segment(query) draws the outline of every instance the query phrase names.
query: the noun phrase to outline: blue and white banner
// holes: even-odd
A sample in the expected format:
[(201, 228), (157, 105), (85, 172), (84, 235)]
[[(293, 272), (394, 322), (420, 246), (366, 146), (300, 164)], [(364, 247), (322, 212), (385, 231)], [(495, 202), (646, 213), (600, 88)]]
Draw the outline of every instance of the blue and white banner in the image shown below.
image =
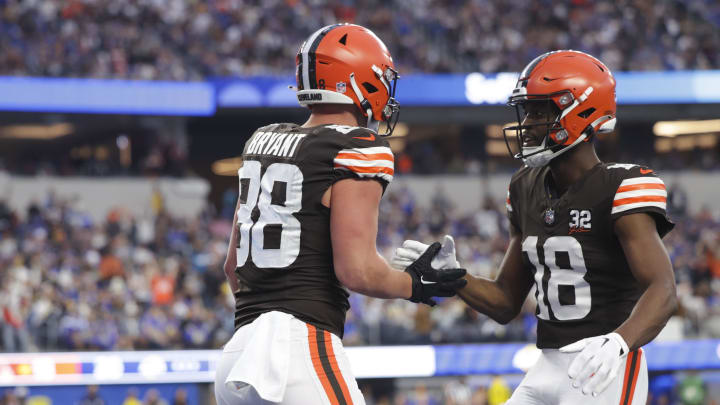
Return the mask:
[[(502, 73), (492, 74), (471, 73), (467, 74), (419, 74), (403, 76), (398, 82), (397, 97), (402, 106), (463, 106), (504, 104), (516, 83), (518, 73)], [(673, 72), (619, 72), (615, 74), (617, 82), (617, 103), (622, 104), (675, 104), (720, 103), (720, 71), (675, 71)], [(280, 78), (261, 77), (257, 78), (223, 79), (215, 81), (218, 94), (218, 107), (290, 107), (297, 106), (296, 94), (288, 87), (295, 84), (294, 77)]]
[(206, 82), (175, 82), (112, 80), (9, 77), (0, 77), (0, 111), (45, 112), (55, 112), (101, 114), (162, 115), (205, 116), (214, 114), (216, 106), (214, 85)]
[[(174, 82), (80, 79), (0, 77), (0, 111), (57, 112), (111, 114), (163, 115), (213, 115), (218, 108), (298, 107), (295, 92), (289, 87), (295, 84), (294, 77), (274, 77), (217, 78), (206, 82)], [(398, 99), (402, 106), (456, 106), (495, 105), (505, 103), (517, 79), (517, 73), (502, 73), (492, 74), (470, 73), (466, 74), (418, 74), (403, 76), (398, 83)], [(673, 71), (669, 72), (619, 72), (615, 74), (617, 81), (617, 99), (619, 104), (673, 104), (720, 103), (720, 71)]]
[[(214, 350), (189, 350), (185, 351), (29, 353), (0, 354), (0, 386), (41, 386), (107, 384), (145, 384), (207, 382), (213, 382), (216, 366), (222, 352)], [(522, 374), (533, 365), (541, 353), (533, 344), (517, 343), (503, 344), (474, 344), (431, 346), (385, 346), (347, 347), (346, 351), (354, 373), (359, 378), (416, 377), (495, 374)], [(649, 371), (702, 370), (720, 370), (720, 340), (699, 340), (667, 343), (652, 343), (644, 347)]]

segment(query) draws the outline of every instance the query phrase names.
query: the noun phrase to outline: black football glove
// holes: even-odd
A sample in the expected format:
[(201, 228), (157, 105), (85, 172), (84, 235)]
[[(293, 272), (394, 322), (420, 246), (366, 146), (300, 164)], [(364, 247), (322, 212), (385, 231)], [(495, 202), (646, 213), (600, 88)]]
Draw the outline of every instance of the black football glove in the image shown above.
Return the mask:
[(412, 295), (409, 300), (416, 303), (421, 302), (433, 307), (437, 303), (430, 297), (450, 297), (455, 295), (458, 289), (462, 288), (467, 284), (467, 280), (461, 278), (466, 274), (466, 270), (461, 268), (439, 269), (434, 269), (431, 265), (432, 260), (441, 248), (441, 243), (435, 242), (427, 248), (427, 249), (418, 259), (408, 266), (405, 270), (412, 278)]

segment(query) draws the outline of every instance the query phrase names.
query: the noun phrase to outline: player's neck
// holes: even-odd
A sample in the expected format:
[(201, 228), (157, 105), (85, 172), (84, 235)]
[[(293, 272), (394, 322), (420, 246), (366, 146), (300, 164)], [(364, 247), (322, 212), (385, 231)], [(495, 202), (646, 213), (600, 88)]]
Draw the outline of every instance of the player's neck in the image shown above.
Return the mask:
[(570, 186), (582, 178), (591, 169), (601, 162), (597, 156), (592, 143), (580, 143), (576, 148), (552, 160), (550, 164), (550, 168), (554, 184), (560, 194), (564, 193)]
[(357, 109), (354, 105), (314, 105), (311, 110), (311, 114), (307, 121), (301, 127), (310, 127), (333, 124), (337, 125), (360, 126), (365, 126), (361, 121), (361, 117), (356, 113)]

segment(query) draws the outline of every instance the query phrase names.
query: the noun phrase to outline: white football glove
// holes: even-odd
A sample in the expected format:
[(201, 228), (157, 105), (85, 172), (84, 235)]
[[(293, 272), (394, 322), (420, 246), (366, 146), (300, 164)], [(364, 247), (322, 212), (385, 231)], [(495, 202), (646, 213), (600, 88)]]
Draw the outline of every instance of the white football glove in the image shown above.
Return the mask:
[(580, 352), (573, 360), (568, 369), (568, 375), (572, 381), (573, 387), (578, 388), (582, 387), (582, 393), (586, 395), (591, 393), (596, 396), (605, 390), (618, 374), (622, 359), (628, 355), (629, 349), (623, 338), (618, 333), (614, 333), (583, 339), (560, 348), (559, 351), (565, 353)]
[[(429, 245), (423, 243), (418, 241), (411, 240), (407, 240), (403, 242), (402, 246), (396, 249), (390, 262), (392, 267), (403, 270), (415, 261), (428, 249)], [(431, 266), (436, 269), (460, 268), (460, 265), (456, 258), (456, 254), (454, 240), (451, 235), (445, 235), (440, 251), (436, 255), (431, 262)]]

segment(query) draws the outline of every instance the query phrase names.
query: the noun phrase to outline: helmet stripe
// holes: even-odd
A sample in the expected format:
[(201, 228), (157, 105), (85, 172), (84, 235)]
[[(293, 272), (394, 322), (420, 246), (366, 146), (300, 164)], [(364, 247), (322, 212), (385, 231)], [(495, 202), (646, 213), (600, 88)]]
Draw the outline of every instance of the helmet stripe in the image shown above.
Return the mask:
[(520, 75), (519, 79), (522, 80), (527, 79), (536, 66), (552, 52), (547, 52), (537, 57), (528, 64), (523, 70)]
[(318, 36), (324, 29), (319, 29), (311, 35), (308, 39), (303, 45), (301, 49), (301, 71), (302, 75), (303, 89), (310, 89), (310, 85), (308, 67), (309, 66), (308, 59), (308, 51), (311, 46), (315, 41)]
[(304, 89), (317, 89), (316, 70), (316, 51), (324, 36), (333, 29), (341, 25), (342, 24), (335, 24), (323, 28), (315, 32), (308, 40), (303, 50), (303, 73)]

